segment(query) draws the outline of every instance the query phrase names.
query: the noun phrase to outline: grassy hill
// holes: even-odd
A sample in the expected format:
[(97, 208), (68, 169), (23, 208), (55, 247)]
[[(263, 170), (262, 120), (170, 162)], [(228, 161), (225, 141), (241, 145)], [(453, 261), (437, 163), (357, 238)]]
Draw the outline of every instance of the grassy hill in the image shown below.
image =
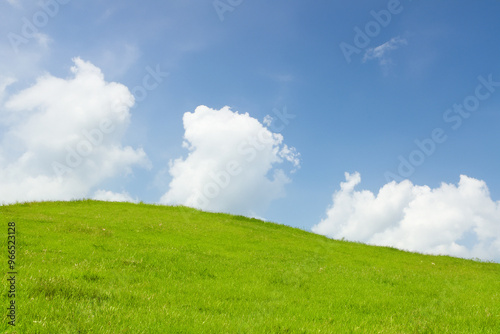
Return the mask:
[[(0, 207), (0, 215), (4, 230), (2, 249), (4, 253), (2, 307), (6, 315), (8, 304), (7, 224), (13, 220), (16, 224), (16, 333), (335, 333), (500, 333), (500, 264), (478, 262), (442, 256), (429, 256), (399, 251), (394, 249), (333, 240), (297, 229), (238, 216), (200, 212), (190, 208), (88, 201), (19, 204)], [(5, 315), (0, 328), (7, 333), (13, 331)]]

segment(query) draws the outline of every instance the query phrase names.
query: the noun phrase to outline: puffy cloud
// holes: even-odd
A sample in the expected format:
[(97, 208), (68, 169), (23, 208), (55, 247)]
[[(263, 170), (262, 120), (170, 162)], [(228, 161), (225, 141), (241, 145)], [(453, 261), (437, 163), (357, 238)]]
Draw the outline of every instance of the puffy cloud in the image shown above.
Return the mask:
[[(294, 167), (299, 168), (300, 166), (300, 159), (299, 157), (300, 155), (294, 147), (288, 147), (285, 143), (278, 153), (280, 157), (288, 161), (293, 164)], [(296, 171), (296, 169), (295, 169), (291, 171), (293, 172), (292, 173)]]
[(284, 186), (290, 181), (283, 170), (274, 167), (288, 160), (293, 166), (298, 167), (299, 163), (296, 150), (283, 144), (283, 136), (270, 131), (255, 118), (250, 117), (248, 113), (242, 114), (231, 111), (229, 107), (225, 107), (220, 110), (211, 109), (205, 106), (198, 106), (194, 112), (185, 113), (183, 119), (185, 131), (183, 146), (189, 150), (189, 156), (171, 161), (169, 172), (172, 177), (168, 190), (159, 201), (165, 204), (181, 204), (212, 211), (221, 211), (255, 216), (259, 210), (263, 210), (271, 201), (284, 195)]
[(76, 58), (71, 69), (73, 76), (67, 79), (56, 78), (48, 74), (39, 78), (34, 85), (6, 99), (2, 113), (6, 115), (6, 123), (7, 131), (1, 140), (0, 159), (0, 202), (7, 203), (20, 201), (68, 199), (86, 197), (90, 190), (104, 180), (122, 174), (130, 173), (132, 165), (137, 164), (147, 165), (148, 161), (143, 150), (122, 146), (121, 141), (130, 120), (130, 108), (134, 102), (134, 98), (127, 88), (121, 84), (105, 81), (100, 69), (88, 62)]
[(399, 183), (391, 182), (383, 186), (376, 195), (370, 191), (357, 191), (353, 189), (362, 181), (358, 173), (350, 174), (346, 173), (346, 182), (341, 183), (340, 190), (334, 193), (332, 206), (327, 210), (327, 217), (312, 228), (313, 232), (339, 239), (344, 238), (348, 240), (383, 246), (391, 246), (402, 249), (424, 253), (450, 255), (460, 257), (500, 261), (500, 201), (495, 202), (491, 199), (486, 182), (462, 175), (458, 185), (444, 183), (433, 189), (427, 186), (417, 186), (406, 180)]
[(117, 202), (128, 202), (137, 203), (138, 201), (139, 200), (133, 198), (126, 192), (116, 193), (111, 191), (99, 190), (94, 193), (93, 198), (93, 199), (102, 201)]

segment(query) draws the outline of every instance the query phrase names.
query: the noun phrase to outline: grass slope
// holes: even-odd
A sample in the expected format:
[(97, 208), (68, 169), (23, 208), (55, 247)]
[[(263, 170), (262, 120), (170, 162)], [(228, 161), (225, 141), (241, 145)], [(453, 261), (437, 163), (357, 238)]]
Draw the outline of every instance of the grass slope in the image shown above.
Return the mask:
[[(5, 230), (2, 247), (4, 260), (3, 269), (7, 273), (7, 222), (16, 221), (17, 253), (17, 333), (321, 333), (500, 333), (500, 265), (440, 256), (428, 256), (384, 248), (333, 240), (297, 229), (238, 216), (207, 213), (183, 207), (171, 207), (137, 204), (76, 201), (20, 204), (0, 207), (0, 217)], [(2, 306), (5, 314), (9, 302), (6, 273), (3, 280)], [(2, 329), (8, 333), (7, 317), (2, 317)]]

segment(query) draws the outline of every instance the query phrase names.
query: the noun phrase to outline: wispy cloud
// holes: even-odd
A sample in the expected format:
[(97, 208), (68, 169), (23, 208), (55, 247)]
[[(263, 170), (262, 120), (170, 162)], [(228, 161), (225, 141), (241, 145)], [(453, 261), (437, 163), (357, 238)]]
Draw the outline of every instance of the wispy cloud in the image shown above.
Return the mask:
[(391, 51), (397, 50), (400, 46), (408, 44), (407, 40), (398, 36), (393, 38), (385, 43), (374, 48), (367, 49), (365, 53), (363, 58), (363, 62), (373, 59), (378, 59), (380, 66), (386, 66), (392, 63), (392, 60), (390, 56)]
[(21, 7), (20, 0), (7, 0), (8, 3), (15, 7)]
[(16, 79), (11, 77), (4, 77), (0, 76), (0, 101), (2, 100), (5, 91), (8, 86), (16, 82)]

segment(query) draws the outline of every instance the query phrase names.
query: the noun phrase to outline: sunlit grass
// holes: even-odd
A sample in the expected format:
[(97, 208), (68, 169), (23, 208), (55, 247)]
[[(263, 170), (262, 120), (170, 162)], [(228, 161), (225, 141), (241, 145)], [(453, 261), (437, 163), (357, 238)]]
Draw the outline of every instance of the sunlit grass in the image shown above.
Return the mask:
[[(89, 201), (30, 203), (0, 207), (0, 215), (7, 236), (7, 222), (15, 220), (17, 236), (17, 333), (348, 333), (500, 333), (500, 265), (446, 257), (427, 256), (385, 248), (332, 240), (297, 229), (238, 216), (200, 212), (189, 208)], [(2, 306), (6, 310), (8, 301), (6, 274), (3, 283)], [(6, 238), (3, 238), (4, 269), (7, 273)], [(12, 330), (4, 316), (2, 324), (4, 331)]]

